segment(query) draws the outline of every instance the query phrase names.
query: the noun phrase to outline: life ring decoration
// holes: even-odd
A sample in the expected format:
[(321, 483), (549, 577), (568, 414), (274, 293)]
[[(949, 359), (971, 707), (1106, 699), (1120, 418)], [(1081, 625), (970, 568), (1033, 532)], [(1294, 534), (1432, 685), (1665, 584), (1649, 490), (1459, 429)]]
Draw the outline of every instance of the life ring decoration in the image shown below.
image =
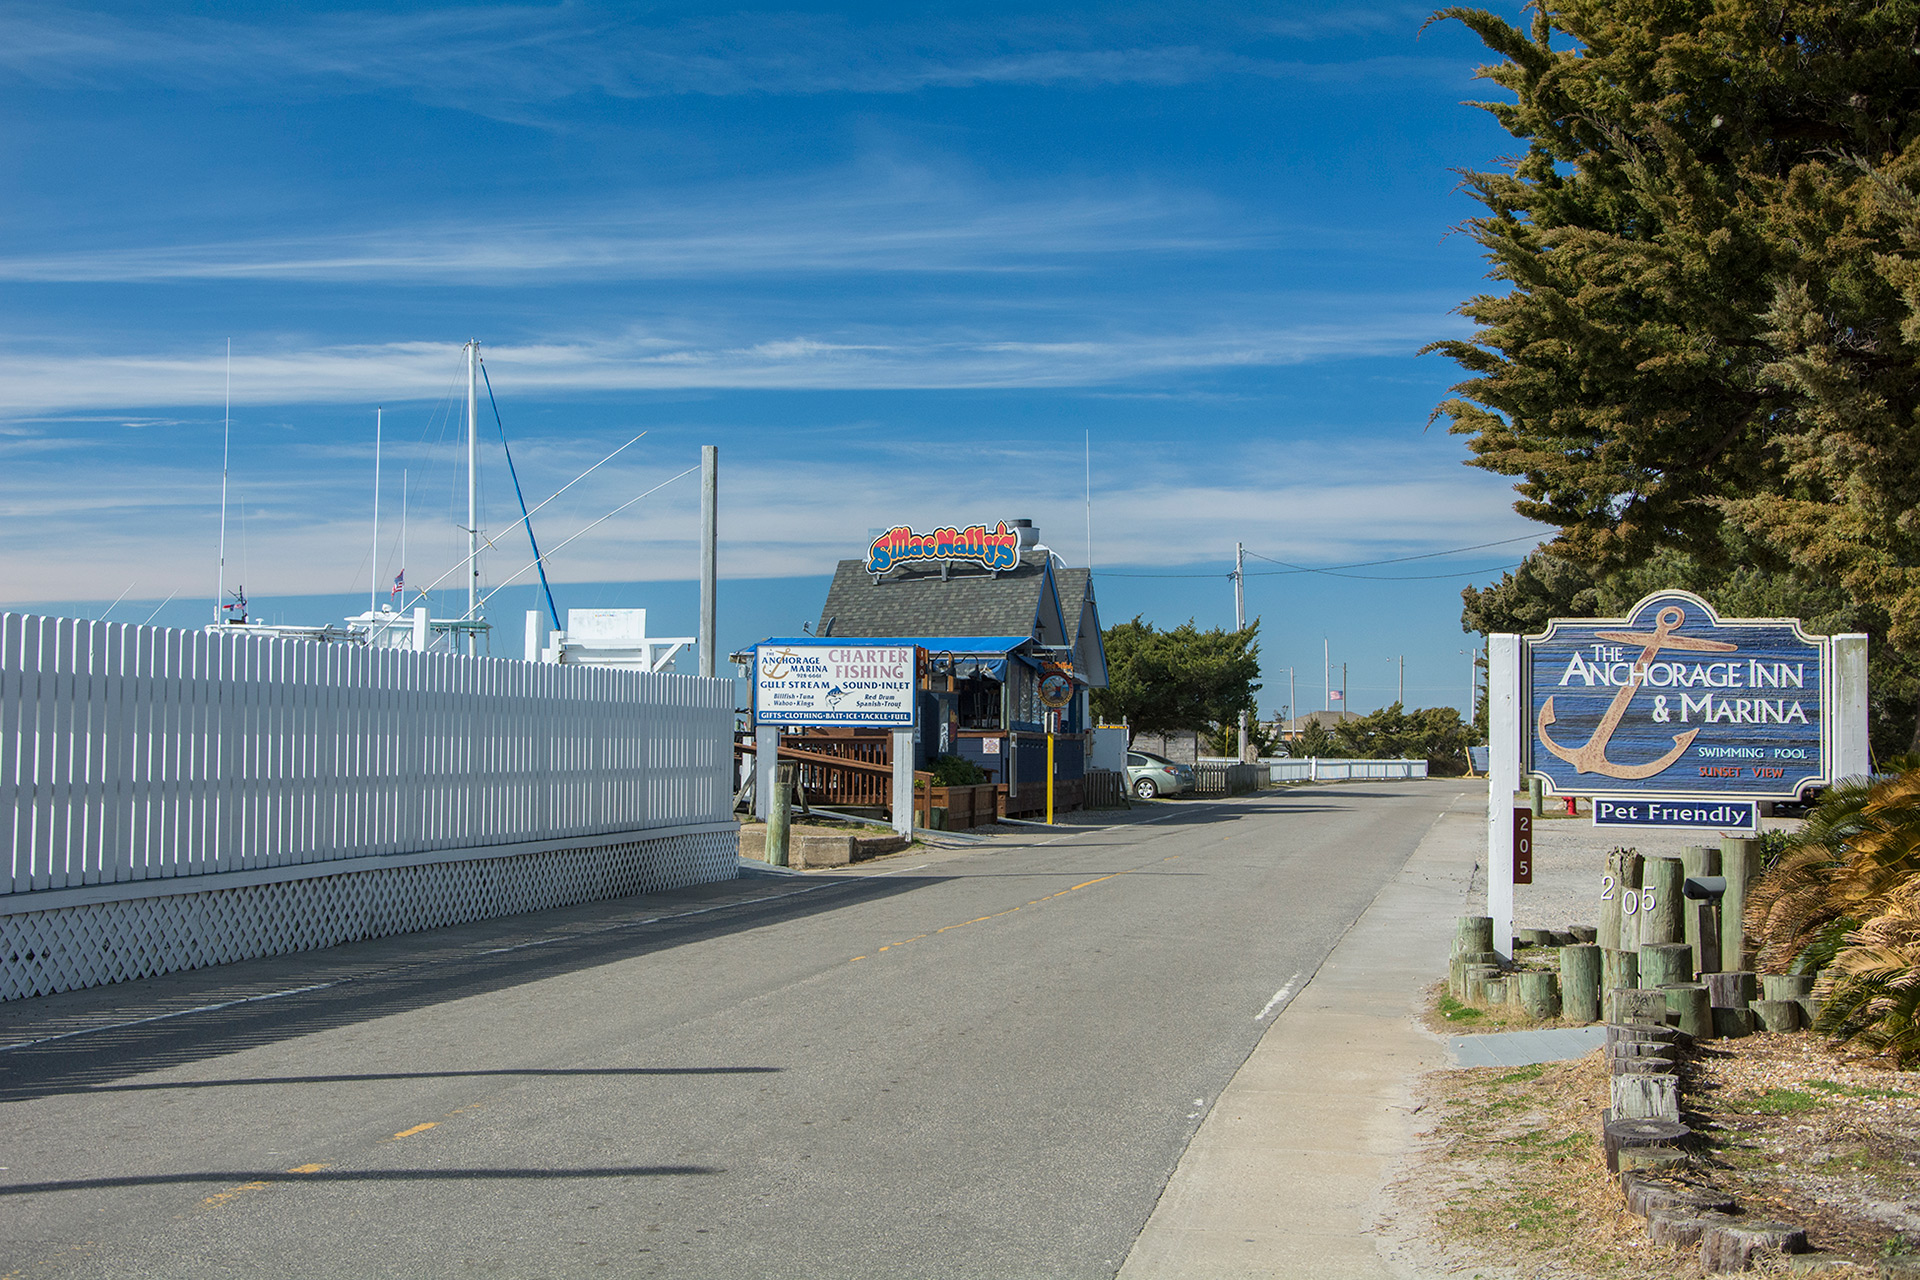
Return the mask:
[(1067, 676), (1058, 672), (1054, 672), (1042, 677), (1039, 686), (1039, 695), (1044, 707), (1055, 710), (1064, 708), (1071, 703), (1074, 692), (1073, 681)]

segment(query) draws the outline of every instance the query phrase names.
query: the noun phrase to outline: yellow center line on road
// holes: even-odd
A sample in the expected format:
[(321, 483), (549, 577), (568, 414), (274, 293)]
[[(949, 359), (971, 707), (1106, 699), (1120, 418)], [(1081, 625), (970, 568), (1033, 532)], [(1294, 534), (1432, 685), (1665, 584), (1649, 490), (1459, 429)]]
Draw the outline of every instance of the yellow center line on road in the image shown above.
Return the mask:
[(423, 1132), (437, 1126), (438, 1122), (425, 1122), (393, 1134), (393, 1140), (403, 1139)]
[[(203, 1199), (202, 1207), (219, 1207), (247, 1193), (268, 1189), (276, 1184), (273, 1179), (262, 1179), (238, 1185)], [(289, 1174), (310, 1174), (319, 1172), (331, 1167), (324, 1163), (308, 1163), (285, 1170)]]
[[(1089, 887), (1127, 875), (1144, 868), (1132, 868), (1124, 871), (1112, 873), (1095, 878), (1003, 911), (943, 926), (881, 946), (874, 954), (884, 953), (930, 937), (973, 925), (1003, 918)], [(1159, 860), (1158, 865), (1178, 860), (1181, 855), (1170, 855)], [(848, 964), (869, 959), (870, 955), (858, 955), (849, 959)]]

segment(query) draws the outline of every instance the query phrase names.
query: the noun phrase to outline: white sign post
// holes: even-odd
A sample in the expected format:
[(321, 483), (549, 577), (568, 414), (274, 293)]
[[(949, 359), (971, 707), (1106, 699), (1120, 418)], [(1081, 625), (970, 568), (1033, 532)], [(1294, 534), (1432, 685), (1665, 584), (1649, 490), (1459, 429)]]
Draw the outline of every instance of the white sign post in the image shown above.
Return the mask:
[(1493, 945), (1498, 953), (1511, 960), (1513, 950), (1514, 834), (1512, 811), (1519, 784), (1521, 747), (1520, 728), (1521, 687), (1520, 638), (1517, 634), (1493, 634), (1488, 637), (1489, 764), (1488, 769), (1488, 852), (1487, 856), (1488, 914), (1492, 919)]

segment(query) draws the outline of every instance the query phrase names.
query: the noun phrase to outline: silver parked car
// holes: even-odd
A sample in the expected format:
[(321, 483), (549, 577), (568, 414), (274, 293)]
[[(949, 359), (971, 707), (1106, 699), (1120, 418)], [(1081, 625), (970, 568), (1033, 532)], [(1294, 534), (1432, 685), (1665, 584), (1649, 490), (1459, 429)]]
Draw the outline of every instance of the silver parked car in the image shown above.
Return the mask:
[(1194, 770), (1189, 766), (1172, 761), (1150, 752), (1129, 751), (1127, 755), (1127, 770), (1130, 788), (1138, 798), (1149, 800), (1161, 795), (1173, 795), (1193, 792), (1195, 784)]

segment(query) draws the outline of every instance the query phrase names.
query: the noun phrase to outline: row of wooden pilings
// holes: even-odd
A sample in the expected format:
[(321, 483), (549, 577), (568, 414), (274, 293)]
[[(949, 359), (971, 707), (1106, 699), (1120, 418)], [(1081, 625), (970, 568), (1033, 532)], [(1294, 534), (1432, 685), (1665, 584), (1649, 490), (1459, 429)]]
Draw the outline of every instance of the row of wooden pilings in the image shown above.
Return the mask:
[[(1605, 1159), (1632, 1211), (1646, 1219), (1654, 1243), (1699, 1250), (1700, 1266), (1709, 1273), (1745, 1271), (1763, 1256), (1802, 1252), (1809, 1246), (1803, 1229), (1741, 1213), (1731, 1196), (1691, 1176), (1693, 1131), (1680, 1117), (1686, 1053), (1698, 1040), (1812, 1026), (1815, 1018), (1811, 975), (1759, 974), (1742, 966), (1751, 953), (1742, 926), (1747, 888), (1759, 868), (1759, 841), (1727, 839), (1719, 847), (1689, 846), (1679, 858), (1647, 857), (1623, 848), (1608, 854), (1598, 926), (1517, 930), (1515, 952), (1558, 947), (1556, 967), (1515, 968), (1492, 949), (1492, 918), (1475, 915), (1458, 919), (1449, 984), (1454, 997), (1468, 1004), (1506, 1008), (1539, 1020), (1605, 1021), (1610, 1106), (1600, 1116)], [(1691, 880), (1698, 897), (1683, 892)]]
[[(1644, 1019), (1660, 1009), (1665, 1020), (1696, 1039), (1747, 1035), (1756, 1030), (1789, 1031), (1814, 1024), (1811, 976), (1757, 974), (1743, 964), (1751, 953), (1742, 927), (1747, 890), (1759, 869), (1759, 840), (1728, 838), (1718, 848), (1691, 845), (1678, 857), (1646, 857), (1628, 848), (1609, 853), (1599, 899), (1599, 925), (1571, 925), (1567, 931), (1518, 929), (1514, 949), (1559, 947), (1556, 967), (1514, 967), (1494, 950), (1490, 917), (1460, 917), (1449, 975), (1449, 993), (1464, 1004), (1508, 1009), (1533, 1019), (1622, 1022), (1630, 1009)], [(1687, 896), (1689, 883), (1700, 896)]]

